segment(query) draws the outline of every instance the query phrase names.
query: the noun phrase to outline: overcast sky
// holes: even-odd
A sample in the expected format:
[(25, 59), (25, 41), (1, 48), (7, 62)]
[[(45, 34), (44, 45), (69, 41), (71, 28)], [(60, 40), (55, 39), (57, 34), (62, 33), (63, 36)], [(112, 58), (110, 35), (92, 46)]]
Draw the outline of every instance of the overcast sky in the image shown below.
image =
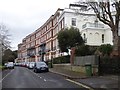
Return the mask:
[(12, 50), (16, 50), (17, 49), (17, 45), (22, 42), (22, 39), (27, 35), (33, 32), (43, 24), (44, 24), (44, 23), (51, 15), (55, 13), (58, 8), (65, 9), (63, 8), (69, 7), (69, 4), (77, 1), (79, 0), (0, 0), (0, 23), (4, 23), (7, 27), (8, 29), (9, 27), (9, 34), (11, 34), (11, 46), (13, 47)]

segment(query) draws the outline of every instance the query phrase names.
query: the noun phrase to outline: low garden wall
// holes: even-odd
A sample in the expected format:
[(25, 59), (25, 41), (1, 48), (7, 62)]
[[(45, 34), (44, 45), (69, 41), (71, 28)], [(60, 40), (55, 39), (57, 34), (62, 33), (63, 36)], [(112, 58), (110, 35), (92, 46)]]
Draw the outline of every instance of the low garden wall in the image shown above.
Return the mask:
[[(69, 70), (82, 73), (85, 74), (86, 74), (86, 67), (81, 65), (82, 66), (71, 66), (71, 64), (54, 64), (53, 67), (56, 68)], [(97, 65), (93, 65), (92, 68), (92, 75), (97, 75), (98, 70), (98, 66)]]

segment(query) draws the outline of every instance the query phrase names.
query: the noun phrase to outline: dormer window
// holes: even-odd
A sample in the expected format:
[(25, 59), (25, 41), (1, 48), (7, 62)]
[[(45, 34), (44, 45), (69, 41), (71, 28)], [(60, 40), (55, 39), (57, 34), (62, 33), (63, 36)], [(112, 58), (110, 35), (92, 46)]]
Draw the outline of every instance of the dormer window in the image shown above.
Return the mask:
[(98, 20), (97, 19), (93, 22), (95, 23), (95, 27), (98, 27)]

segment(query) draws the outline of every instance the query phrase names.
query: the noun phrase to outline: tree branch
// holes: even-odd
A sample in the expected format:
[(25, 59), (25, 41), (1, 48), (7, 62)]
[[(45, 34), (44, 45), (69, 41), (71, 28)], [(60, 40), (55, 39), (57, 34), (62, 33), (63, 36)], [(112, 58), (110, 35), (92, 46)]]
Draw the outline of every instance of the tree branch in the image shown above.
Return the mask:
[(110, 2), (107, 2), (108, 14), (109, 18), (111, 22), (111, 27), (113, 27), (115, 25), (114, 22), (111, 12), (110, 7)]
[(110, 21), (107, 20), (102, 18), (102, 17), (99, 16), (101, 15), (97, 15), (97, 18), (105, 24), (109, 25), (111, 28)]
[(118, 29), (119, 25), (119, 23), (120, 19), (119, 21), (120, 13), (120, 8), (119, 4), (120, 6), (120, 1), (118, 2), (116, 2), (115, 6), (116, 10), (115, 21), (116, 28)]
[[(109, 25), (111, 28), (111, 24), (109, 20), (105, 17), (106, 15), (105, 16), (105, 11), (103, 7), (103, 3), (102, 2), (99, 6), (98, 4), (94, 2), (91, 2), (89, 3), (92, 8), (94, 11), (97, 17), (98, 19), (99, 17), (99, 20), (103, 22), (105, 24)], [(100, 8), (102, 11), (102, 17), (101, 15)], [(98, 8), (99, 8), (99, 9), (98, 10)]]

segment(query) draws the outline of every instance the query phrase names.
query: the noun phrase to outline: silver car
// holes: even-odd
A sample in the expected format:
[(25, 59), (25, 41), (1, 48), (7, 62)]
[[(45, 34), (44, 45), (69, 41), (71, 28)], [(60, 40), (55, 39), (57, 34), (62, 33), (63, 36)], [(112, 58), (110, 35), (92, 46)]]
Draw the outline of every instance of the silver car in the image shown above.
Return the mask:
[(33, 69), (35, 62), (29, 62), (28, 67), (29, 69)]

